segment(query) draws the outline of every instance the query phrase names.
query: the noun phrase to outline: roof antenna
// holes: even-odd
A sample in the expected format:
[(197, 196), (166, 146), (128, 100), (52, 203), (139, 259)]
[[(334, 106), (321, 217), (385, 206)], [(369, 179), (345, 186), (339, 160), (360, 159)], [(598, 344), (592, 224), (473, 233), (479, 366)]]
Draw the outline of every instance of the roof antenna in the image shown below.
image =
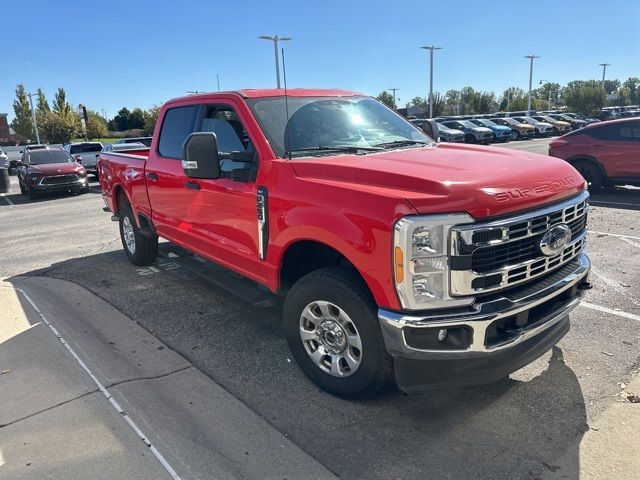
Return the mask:
[(287, 137), (289, 158), (291, 161), (292, 157), (291, 132), (289, 126), (289, 118), (290, 120), (289, 113), (288, 104), (287, 87), (286, 72), (285, 59), (284, 48), (281, 48), (282, 58), (283, 76), (284, 84), (285, 106), (286, 118), (285, 129), (287, 132)]

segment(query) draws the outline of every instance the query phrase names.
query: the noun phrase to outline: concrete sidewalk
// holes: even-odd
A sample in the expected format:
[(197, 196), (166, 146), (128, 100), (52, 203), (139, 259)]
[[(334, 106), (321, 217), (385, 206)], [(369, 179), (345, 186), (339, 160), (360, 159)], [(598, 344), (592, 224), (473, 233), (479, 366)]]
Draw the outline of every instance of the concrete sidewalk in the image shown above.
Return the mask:
[[(180, 479), (216, 479), (335, 478), (330, 472), (234, 397), (112, 306), (86, 290), (70, 282), (40, 277), (18, 277), (0, 286), (0, 479), (45, 478), (85, 479), (90, 478), (163, 479), (172, 477), (140, 437), (141, 432)], [(52, 324), (106, 391), (125, 412), (119, 414), (91, 378), (45, 323), (44, 318)], [(24, 291), (42, 313), (43, 319), (14, 287)], [(124, 417), (133, 422), (140, 431), (136, 434)]]

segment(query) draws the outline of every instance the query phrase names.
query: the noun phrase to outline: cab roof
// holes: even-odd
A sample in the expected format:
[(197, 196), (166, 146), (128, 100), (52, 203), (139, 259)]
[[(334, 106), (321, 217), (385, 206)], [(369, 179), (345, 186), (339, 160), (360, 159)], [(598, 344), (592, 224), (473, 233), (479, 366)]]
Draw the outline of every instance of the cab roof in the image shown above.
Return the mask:
[[(187, 99), (199, 99), (197, 98), (207, 99), (214, 98), (218, 96), (226, 96), (230, 94), (238, 95), (244, 98), (254, 98), (283, 97), (286, 91), (282, 89), (247, 89), (227, 91), (199, 93), (181, 97), (172, 100), (170, 102)], [(287, 96), (292, 97), (342, 97), (367, 96), (358, 92), (337, 89), (320, 89), (298, 88), (287, 89)]]

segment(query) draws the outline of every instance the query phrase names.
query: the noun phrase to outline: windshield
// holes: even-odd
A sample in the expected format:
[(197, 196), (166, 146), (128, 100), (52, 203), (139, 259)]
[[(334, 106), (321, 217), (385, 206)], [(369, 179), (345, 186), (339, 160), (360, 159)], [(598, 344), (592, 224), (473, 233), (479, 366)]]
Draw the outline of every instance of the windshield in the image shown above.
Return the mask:
[(53, 149), (49, 150), (37, 150), (30, 152), (28, 164), (32, 165), (51, 164), (58, 163), (70, 163), (74, 161), (73, 159), (66, 151), (57, 149)]
[(498, 126), (497, 124), (489, 120), (485, 119), (477, 119), (475, 120), (484, 126), (488, 127), (492, 127)]
[(540, 122), (531, 117), (518, 117), (518, 119), (521, 119), (526, 122), (535, 124), (536, 123), (540, 123)]
[(458, 122), (463, 126), (467, 128), (478, 128), (478, 125), (475, 124), (469, 121), (465, 121), (467, 120), (463, 121)]
[(432, 143), (431, 139), (416, 127), (375, 100), (368, 97), (288, 97), (289, 118), (287, 122), (287, 109), (284, 96), (246, 100), (275, 152), (279, 157), (296, 156), (320, 155), (338, 151), (347, 151), (355, 153), (364, 153), (384, 149), (409, 147)]
[(518, 125), (520, 122), (512, 118), (507, 118), (509, 117), (500, 119), (502, 121), (507, 123), (511, 125)]

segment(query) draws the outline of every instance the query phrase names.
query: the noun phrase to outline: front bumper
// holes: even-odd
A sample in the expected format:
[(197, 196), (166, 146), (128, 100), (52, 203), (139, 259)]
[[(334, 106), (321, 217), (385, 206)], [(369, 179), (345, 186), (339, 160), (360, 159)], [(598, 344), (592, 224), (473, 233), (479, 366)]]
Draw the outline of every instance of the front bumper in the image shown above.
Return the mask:
[(82, 177), (78, 180), (73, 182), (54, 184), (31, 183), (31, 190), (38, 192), (51, 192), (74, 191), (79, 191), (89, 186), (88, 185), (86, 177)]
[[(547, 277), (536, 280), (523, 287), (481, 298), (470, 307), (424, 313), (402, 313), (379, 309), (379, 319), (387, 351), (393, 356), (398, 386), (407, 393), (420, 393), (439, 387), (488, 383), (505, 377), (539, 357), (559, 341), (569, 329), (568, 315), (579, 303), (587, 286), (590, 263), (588, 256), (583, 252), (578, 257)], [(459, 342), (448, 345), (432, 341), (442, 330), (457, 333)]]

